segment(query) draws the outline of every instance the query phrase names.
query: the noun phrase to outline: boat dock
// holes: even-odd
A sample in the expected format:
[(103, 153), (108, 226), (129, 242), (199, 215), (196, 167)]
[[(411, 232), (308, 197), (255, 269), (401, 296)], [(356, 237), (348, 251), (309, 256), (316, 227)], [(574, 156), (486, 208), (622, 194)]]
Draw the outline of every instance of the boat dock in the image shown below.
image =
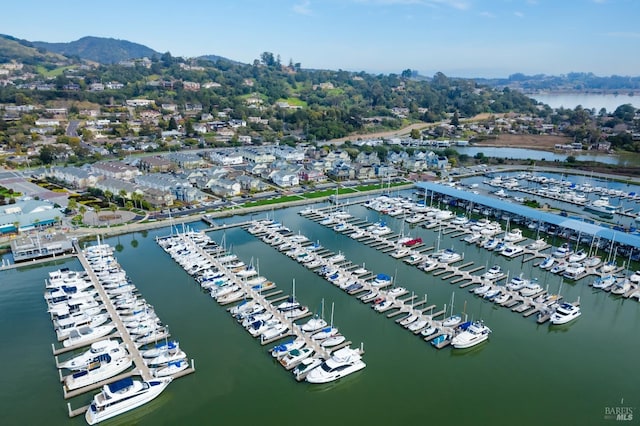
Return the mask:
[[(79, 261), (90, 279), (93, 286), (97, 291), (98, 295), (114, 326), (116, 331), (107, 336), (103, 336), (74, 346), (64, 347), (58, 349), (52, 344), (53, 351), (56, 358), (56, 366), (58, 366), (58, 359), (57, 355), (85, 347), (94, 342), (110, 338), (118, 338), (122, 340), (127, 351), (133, 362), (134, 369), (129, 371), (109, 378), (96, 383), (73, 390), (68, 390), (66, 386), (63, 386), (63, 391), (64, 399), (69, 399), (93, 390), (98, 389), (107, 384), (135, 375), (140, 375), (143, 380), (147, 381), (154, 379), (150, 369), (144, 361), (140, 353), (139, 346), (132, 338), (128, 330), (122, 321), (111, 299), (91, 266), (84, 253), (78, 246), (76, 240), (74, 247)], [(70, 417), (81, 415), (86, 411), (87, 407), (83, 407), (73, 410), (68, 403), (68, 409)], [(192, 359), (192, 366), (184, 370), (173, 376), (175, 378), (180, 377), (195, 372)], [(163, 336), (158, 335), (158, 339), (168, 337), (168, 333)], [(64, 380), (60, 369), (59, 373), (62, 383)]]
[[(290, 337), (304, 340), (304, 346), (313, 350), (313, 358), (329, 359), (332, 352), (351, 344), (351, 340), (329, 347), (322, 346), (326, 339), (316, 339), (312, 337), (314, 333), (309, 333), (302, 330), (301, 325), (296, 322), (314, 314), (305, 307), (300, 313), (290, 314), (277, 308), (277, 304), (286, 301), (296, 301), (295, 296), (286, 295), (282, 296), (283, 290), (278, 290), (267, 293), (263, 292), (261, 286), (247, 278), (243, 278), (239, 276), (244, 267), (231, 267), (228, 259), (235, 258), (235, 255), (230, 255), (226, 252), (213, 255), (205, 250), (191, 238), (189, 233), (185, 233), (163, 238), (172, 238), (174, 242), (185, 245), (191, 253), (196, 253), (198, 258), (210, 265), (211, 269), (221, 272), (226, 278), (225, 286), (237, 286), (238, 295), (226, 300), (215, 300), (222, 306), (234, 304), (235, 305), (227, 310), (232, 314), (238, 307), (238, 301), (242, 304), (249, 303), (262, 306), (271, 318), (286, 326), (281, 332), (265, 339), (265, 334), (259, 334), (255, 337), (259, 338), (261, 346), (269, 345), (285, 338)], [(295, 361), (286, 368), (291, 370), (299, 363)], [(274, 231), (281, 238), (283, 234)], [(239, 321), (243, 320), (243, 316), (238, 316)], [(160, 245), (167, 251), (166, 245)], [(293, 239), (293, 235), (285, 238)]]

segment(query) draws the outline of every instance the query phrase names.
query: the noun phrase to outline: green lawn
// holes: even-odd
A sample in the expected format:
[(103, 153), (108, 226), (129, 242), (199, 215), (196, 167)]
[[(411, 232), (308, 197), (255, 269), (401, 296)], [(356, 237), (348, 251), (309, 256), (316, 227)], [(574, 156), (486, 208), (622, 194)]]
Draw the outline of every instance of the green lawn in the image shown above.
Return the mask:
[(307, 107), (307, 102), (304, 101), (296, 97), (291, 97), (284, 99), (285, 98), (278, 99), (277, 103), (278, 102), (287, 102), (290, 106), (303, 107)]
[(38, 66), (37, 68), (37, 72), (47, 78), (56, 77), (63, 74), (65, 70), (67, 70), (73, 68), (73, 66), (71, 66), (59, 67), (52, 70), (48, 70), (42, 66)]

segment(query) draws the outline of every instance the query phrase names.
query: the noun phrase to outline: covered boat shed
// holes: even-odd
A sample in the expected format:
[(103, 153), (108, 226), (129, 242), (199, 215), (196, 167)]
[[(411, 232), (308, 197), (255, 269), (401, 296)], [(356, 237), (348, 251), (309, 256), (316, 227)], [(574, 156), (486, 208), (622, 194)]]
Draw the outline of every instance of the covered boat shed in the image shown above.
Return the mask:
[(640, 235), (597, 224), (583, 218), (569, 217), (543, 211), (500, 199), (459, 189), (446, 185), (429, 182), (420, 182), (415, 185), (425, 191), (427, 195), (431, 193), (438, 194), (470, 202), (517, 216), (525, 217), (540, 223), (546, 223), (603, 239), (619, 244), (635, 248), (640, 248)]

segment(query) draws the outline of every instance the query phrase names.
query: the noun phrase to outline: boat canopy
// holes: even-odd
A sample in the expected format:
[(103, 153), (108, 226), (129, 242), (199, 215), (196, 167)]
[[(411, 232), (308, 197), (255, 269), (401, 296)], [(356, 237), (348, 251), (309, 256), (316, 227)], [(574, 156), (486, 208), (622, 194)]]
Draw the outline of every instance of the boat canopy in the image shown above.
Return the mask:
[(380, 273), (375, 277), (379, 280), (391, 281), (391, 277), (388, 275), (382, 273)]
[(131, 377), (127, 377), (112, 383), (108, 385), (108, 388), (111, 393), (114, 393), (127, 388), (133, 385), (133, 380)]

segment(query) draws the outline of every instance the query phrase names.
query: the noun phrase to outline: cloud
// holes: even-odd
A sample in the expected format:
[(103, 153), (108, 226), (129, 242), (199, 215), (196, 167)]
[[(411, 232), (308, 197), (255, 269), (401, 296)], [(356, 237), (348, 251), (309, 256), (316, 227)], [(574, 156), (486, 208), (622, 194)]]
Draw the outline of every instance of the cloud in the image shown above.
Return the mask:
[(494, 18), (496, 17), (493, 13), (486, 11), (484, 11), (479, 14), (479, 15), (486, 18)]
[(302, 15), (310, 15), (312, 14), (312, 10), (310, 8), (310, 2), (311, 1), (307, 0), (301, 3), (297, 4), (294, 5), (292, 9), (296, 13)]
[(365, 3), (385, 5), (421, 5), (434, 7), (438, 7), (442, 6), (449, 7), (460, 10), (468, 10), (471, 6), (470, 2), (465, 0), (355, 0), (356, 2), (361, 3)]
[(522, 18), (524, 17), (524, 13), (523, 13), (519, 11), (515, 11), (514, 14), (517, 17)]
[(609, 33), (604, 33), (604, 35), (609, 37), (626, 38), (640, 38), (640, 32), (607, 32)]

